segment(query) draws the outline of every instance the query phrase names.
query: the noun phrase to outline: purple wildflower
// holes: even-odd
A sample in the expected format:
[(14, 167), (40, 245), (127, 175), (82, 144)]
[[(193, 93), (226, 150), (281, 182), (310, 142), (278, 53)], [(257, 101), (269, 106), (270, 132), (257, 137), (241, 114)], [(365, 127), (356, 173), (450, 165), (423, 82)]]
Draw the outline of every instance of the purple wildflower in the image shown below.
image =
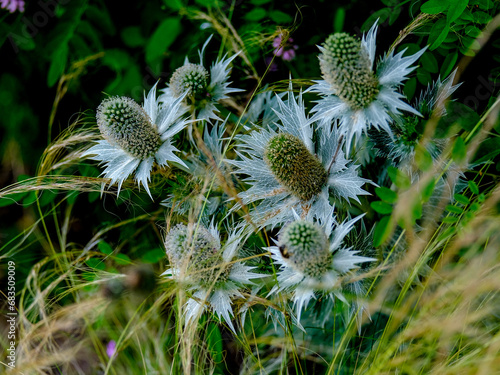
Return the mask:
[(116, 343), (114, 340), (110, 340), (112, 341), (109, 341), (106, 347), (106, 352), (108, 356), (110, 358), (116, 354)]
[(273, 54), (278, 57), (281, 57), (284, 61), (289, 61), (293, 60), (296, 56), (296, 51), (299, 47), (293, 43), (293, 38), (287, 38), (286, 42), (282, 43), (282, 34), (274, 39), (272, 44), (274, 48)]
[(24, 0), (0, 0), (0, 7), (7, 10), (11, 13), (16, 12), (14, 11), (19, 10), (20, 12), (24, 12), (25, 8), (25, 4)]

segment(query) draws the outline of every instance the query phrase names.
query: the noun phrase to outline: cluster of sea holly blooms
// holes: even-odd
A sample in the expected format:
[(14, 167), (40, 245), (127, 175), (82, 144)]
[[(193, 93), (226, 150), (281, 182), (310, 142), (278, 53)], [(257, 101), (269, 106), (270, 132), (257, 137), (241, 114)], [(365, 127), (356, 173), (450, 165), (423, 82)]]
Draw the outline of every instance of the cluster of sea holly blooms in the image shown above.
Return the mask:
[[(371, 155), (387, 155), (389, 163), (402, 168), (411, 161), (419, 137), (405, 138), (405, 125), (412, 127), (420, 109), (433, 107), (438, 97), (449, 97), (456, 88), (450, 85), (454, 77), (438, 81), (424, 92), (412, 107), (399, 90), (425, 48), (411, 56), (390, 52), (381, 57), (375, 67), (375, 36), (378, 28), (375, 24), (361, 40), (343, 32), (331, 35), (320, 48), (319, 60), (323, 79), (315, 82), (307, 91), (320, 95), (309, 117), (306, 112), (301, 91), (296, 97), (292, 90), (272, 96), (268, 91), (258, 95), (249, 108), (246, 120), (252, 125), (244, 134), (235, 136), (237, 159), (225, 160), (222, 136), (226, 124), (217, 115), (217, 102), (240, 90), (229, 86), (230, 63), (237, 56), (219, 59), (208, 68), (204, 65), (203, 56), (208, 40), (199, 53), (200, 63), (187, 61), (174, 72), (169, 83), (160, 96), (156, 97), (156, 84), (145, 98), (142, 106), (127, 97), (106, 98), (97, 109), (97, 122), (103, 138), (85, 152), (87, 156), (104, 164), (103, 176), (109, 179), (109, 185), (118, 184), (118, 194), (123, 183), (132, 173), (137, 183), (145, 188), (150, 197), (149, 183), (153, 166), (167, 166), (169, 162), (188, 168), (173, 144), (173, 136), (199, 121), (205, 124), (205, 143), (219, 164), (242, 177), (248, 188), (239, 192), (237, 201), (221, 202), (231, 206), (230, 212), (236, 212), (244, 205), (250, 207), (250, 216), (234, 225), (223, 245), (216, 225), (196, 223), (174, 225), (166, 235), (164, 243), (171, 267), (162, 275), (185, 283), (190, 297), (184, 307), (186, 324), (193, 323), (208, 306), (234, 331), (232, 300), (243, 297), (242, 288), (252, 284), (254, 294), (261, 289), (250, 280), (268, 277), (238, 259), (239, 252), (254, 229), (280, 228), (274, 246), (264, 248), (278, 267), (275, 284), (266, 297), (271, 298), (278, 293), (291, 296), (296, 309), (295, 323), (300, 326), (301, 313), (318, 294), (350, 304), (351, 311), (363, 311), (362, 302), (349, 302), (342, 293), (346, 276), (353, 275), (361, 264), (376, 260), (363, 255), (364, 249), (354, 249), (343, 244), (346, 237), (363, 216), (349, 217), (349, 203), (368, 193), (362, 186), (374, 182), (359, 176), (358, 165), (349, 158), (359, 152)], [(373, 132), (385, 134), (384, 142), (365, 142)], [(358, 286), (349, 288), (363, 297), (362, 283), (358, 281)], [(343, 222), (336, 221), (338, 216), (347, 217)], [(206, 130), (211, 123), (213, 132)], [(243, 304), (240, 313), (248, 307)]]

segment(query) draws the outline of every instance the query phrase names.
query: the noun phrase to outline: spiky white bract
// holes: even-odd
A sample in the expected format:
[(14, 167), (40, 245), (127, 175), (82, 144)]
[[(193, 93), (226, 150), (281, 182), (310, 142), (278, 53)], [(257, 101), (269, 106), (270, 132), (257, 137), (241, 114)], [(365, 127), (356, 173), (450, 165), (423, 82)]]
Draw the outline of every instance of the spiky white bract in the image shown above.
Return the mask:
[(231, 305), (232, 299), (236, 297), (242, 298), (241, 289), (246, 285), (256, 285), (250, 280), (261, 278), (266, 275), (251, 272), (255, 267), (246, 266), (236, 259), (237, 251), (244, 243), (250, 232), (246, 227), (242, 226), (230, 232), (228, 238), (222, 247), (220, 243), (219, 234), (213, 223), (207, 229), (195, 224), (187, 226), (181, 225), (174, 228), (167, 235), (165, 243), (172, 266), (161, 275), (170, 279), (186, 283), (191, 294), (183, 309), (186, 324), (194, 324), (205, 310), (209, 306), (218, 317), (223, 319), (233, 332), (236, 332), (230, 317), (234, 315)]
[(209, 121), (214, 120), (221, 120), (217, 115), (218, 110), (216, 104), (222, 100), (228, 98), (228, 94), (243, 91), (245, 90), (229, 87), (232, 82), (228, 82), (231, 69), (229, 65), (239, 55), (236, 54), (228, 58), (226, 53), (221, 59), (219, 58), (212, 64), (209, 71), (204, 62), (204, 53), (205, 49), (212, 37), (211, 35), (204, 44), (199, 54), (200, 64), (192, 64), (186, 56), (183, 66), (177, 69), (166, 89), (160, 90), (164, 93), (158, 98), (162, 102), (168, 102), (181, 95), (185, 95), (184, 105), (188, 108), (190, 113), (195, 115), (196, 119)]
[[(279, 267), (277, 275), (277, 283), (269, 294), (280, 292), (291, 292), (293, 296), (293, 302), (296, 308), (297, 316), (300, 321), (301, 312), (307, 307), (311, 299), (315, 298), (315, 292), (321, 292), (333, 301), (336, 297), (345, 303), (349, 303), (342, 293), (341, 277), (347, 275), (357, 268), (360, 263), (371, 262), (376, 259), (358, 255), (360, 251), (342, 247), (343, 240), (352, 229), (354, 225), (363, 215), (339, 224), (336, 220), (332, 208), (326, 218), (314, 222), (310, 214), (303, 220), (293, 211), (296, 220), (283, 229), (278, 245), (266, 248), (271, 254), (272, 258)], [(310, 251), (307, 255), (299, 252), (295, 253), (289, 249), (294, 246), (287, 236), (287, 229), (299, 225), (310, 227), (312, 231), (318, 232), (316, 236), (317, 240), (311, 248), (318, 248), (314, 252)], [(320, 246), (316, 245), (321, 237), (325, 237), (325, 243)], [(318, 256), (318, 261), (313, 257), (316, 252)], [(300, 238), (295, 242), (306, 241)], [(307, 260), (301, 259), (305, 257), (309, 258)], [(327, 264), (323, 259), (328, 259)], [(308, 269), (311, 265), (314, 269)]]
[[(334, 121), (338, 121), (340, 132), (346, 136), (346, 150), (349, 155), (353, 139), (355, 143), (370, 128), (385, 131), (392, 137), (390, 125), (394, 116), (400, 116), (402, 110), (418, 116), (420, 113), (404, 101), (404, 96), (398, 91), (404, 80), (408, 79), (408, 74), (417, 67), (413, 65), (427, 49), (425, 48), (410, 56), (403, 57), (406, 49), (396, 54), (392, 51), (384, 56), (378, 63), (374, 72), (373, 68), (375, 57), (377, 24), (375, 23), (366, 35), (361, 39), (361, 56), (368, 59), (368, 69), (374, 73), (374, 77), (378, 82), (378, 92), (364, 101), (364, 106), (355, 105), (339, 97), (339, 88), (330, 82), (329, 77), (323, 75), (324, 80), (318, 80), (308, 91), (316, 93), (322, 97), (312, 110), (315, 114), (313, 119), (320, 122), (325, 128), (329, 129)], [(319, 47), (321, 52), (325, 52), (324, 47)]]
[[(329, 201), (330, 193), (338, 199), (353, 200), (359, 202), (359, 196), (369, 194), (361, 187), (369, 181), (358, 176), (357, 166), (345, 159), (336, 132), (326, 132), (321, 129), (317, 129), (317, 137), (313, 138), (314, 124), (306, 115), (301, 92), (296, 99), (290, 89), (286, 102), (276, 95), (278, 109), (275, 112), (279, 120), (275, 125), (276, 130), (270, 128), (254, 131), (247, 135), (239, 136), (237, 150), (239, 160), (226, 160), (237, 167), (236, 173), (248, 176), (243, 180), (251, 185), (249, 189), (240, 193), (241, 203), (247, 205), (257, 202), (250, 215), (257, 227), (274, 226), (293, 220), (292, 207), (302, 218), (310, 212), (314, 217), (322, 218), (327, 216), (332, 207)], [(295, 175), (280, 163), (281, 156), (289, 161), (298, 173)], [(322, 176), (310, 175), (310, 170), (317, 170)], [(296, 151), (304, 160), (294, 157)], [(281, 145), (285, 149), (279, 153)], [(238, 203), (233, 209), (239, 209)], [(312, 167), (307, 169), (306, 164)], [(286, 147), (292, 147), (289, 151)], [(312, 182), (315, 186), (311, 187)]]
[[(449, 98), (460, 85), (453, 85), (456, 70), (443, 80), (438, 76), (438, 79), (427, 87), (415, 102), (414, 107), (423, 115), (422, 120), (413, 116), (397, 116), (391, 126), (393, 137), (389, 137), (386, 133), (369, 134), (374, 143), (374, 147), (377, 151), (377, 155), (385, 158), (393, 165), (404, 170), (413, 176), (412, 169), (412, 165), (415, 159), (416, 147), (419, 143), (423, 133), (425, 122), (433, 115), (441, 117), (446, 115), (446, 110), (444, 105), (444, 101)], [(447, 142), (447, 139), (430, 139), (425, 144), (425, 148), (435, 163), (443, 151)]]
[[(172, 137), (186, 127), (189, 122), (184, 116), (186, 110), (182, 105), (183, 96), (168, 103), (160, 103), (156, 97), (156, 83), (144, 99), (144, 103), (142, 107), (130, 98), (118, 97), (107, 99), (102, 103), (98, 111), (98, 117), (99, 127), (104, 138), (88, 149), (83, 155), (100, 162), (106, 166), (102, 174), (106, 178), (110, 179), (109, 186), (118, 183), (118, 195), (124, 181), (133, 173), (137, 184), (143, 186), (148, 194), (152, 198), (148, 184), (150, 180), (151, 171), (155, 162), (160, 166), (167, 166), (169, 161), (185, 166), (184, 162), (173, 153), (179, 151), (172, 143)], [(129, 115), (128, 119), (120, 116), (118, 111)], [(108, 109), (113, 112), (105, 115), (103, 112)], [(117, 134), (121, 127), (125, 135)], [(106, 123), (106, 118), (112, 121), (114, 129), (110, 123)], [(103, 183), (102, 187), (103, 191), (107, 183)]]

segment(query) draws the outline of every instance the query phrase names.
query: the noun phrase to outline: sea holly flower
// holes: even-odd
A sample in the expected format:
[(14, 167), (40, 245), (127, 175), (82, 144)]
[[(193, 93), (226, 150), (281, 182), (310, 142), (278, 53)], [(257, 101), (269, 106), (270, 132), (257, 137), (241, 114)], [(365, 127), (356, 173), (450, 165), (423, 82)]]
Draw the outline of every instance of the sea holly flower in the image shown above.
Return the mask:
[(167, 88), (163, 89), (163, 93), (159, 98), (160, 101), (166, 103), (177, 98), (183, 97), (183, 104), (188, 108), (190, 113), (199, 120), (221, 120), (216, 114), (217, 111), (216, 104), (222, 100), (228, 98), (228, 94), (244, 90), (229, 87), (231, 82), (228, 82), (230, 71), (230, 63), (235, 59), (238, 53), (229, 58), (224, 57), (218, 60), (208, 69), (205, 64), (203, 59), (205, 49), (213, 36), (210, 36), (199, 52), (200, 63), (191, 63), (186, 56), (183, 66), (179, 67), (173, 74)]
[[(104, 177), (111, 179), (109, 186), (117, 182), (119, 194), (122, 183), (133, 173), (138, 184), (142, 184), (146, 191), (151, 196), (148, 184), (154, 162), (161, 166), (166, 166), (168, 161), (175, 162), (185, 166), (182, 160), (173, 153), (179, 150), (172, 145), (172, 137), (186, 127), (189, 122), (183, 116), (187, 110), (182, 106), (183, 96), (167, 103), (160, 104), (156, 97), (156, 84), (145, 97), (143, 107), (130, 98), (117, 96), (108, 98), (102, 101), (97, 110), (97, 124), (104, 139), (99, 141), (87, 150), (84, 155), (105, 164)], [(103, 190), (107, 183), (103, 183)]]
[(209, 228), (194, 224), (178, 224), (170, 230), (165, 239), (166, 252), (170, 260), (171, 267), (162, 274), (171, 279), (185, 282), (191, 295), (184, 307), (185, 320), (186, 324), (193, 322), (204, 312), (208, 305), (219, 318), (223, 318), (230, 328), (236, 332), (230, 318), (234, 315), (231, 305), (231, 299), (235, 297), (243, 298), (240, 289), (245, 285), (255, 285), (250, 280), (264, 277), (266, 275), (250, 272), (254, 267), (247, 266), (236, 260), (237, 251), (245, 241), (248, 232), (243, 226), (231, 232), (224, 245), (221, 245), (218, 231), (212, 223)]
[[(227, 160), (238, 168), (235, 173), (246, 175), (245, 181), (252, 187), (240, 193), (241, 203), (245, 205), (260, 201), (251, 212), (252, 221), (261, 228), (268, 225), (273, 226), (293, 220), (292, 207), (302, 218), (309, 213), (318, 218), (324, 217), (330, 212), (331, 206), (329, 202), (330, 192), (338, 199), (359, 201), (358, 196), (369, 194), (361, 188), (368, 180), (358, 177), (357, 167), (345, 159), (341, 146), (342, 140), (335, 132), (326, 132), (320, 128), (314, 136), (314, 123), (306, 116), (301, 92), (296, 100), (292, 91), (288, 91), (288, 100), (284, 101), (276, 95), (278, 109), (274, 111), (280, 120), (275, 125), (276, 130), (270, 127), (238, 137), (240, 143), (236, 148), (240, 160)], [(238, 209), (241, 204), (237, 204), (233, 209)]]
[[(426, 90), (422, 92), (419, 98), (415, 100), (414, 107), (421, 113), (422, 117), (418, 118), (414, 116), (401, 116), (395, 117), (394, 122), (390, 126), (392, 131), (393, 137), (389, 137), (387, 133), (375, 133), (370, 132), (370, 138), (374, 142), (374, 146), (377, 151), (377, 155), (385, 158), (394, 166), (404, 169), (412, 175), (412, 165), (414, 161), (417, 146), (421, 140), (426, 123), (434, 112), (435, 116), (442, 117), (446, 115), (446, 110), (444, 106), (444, 100), (450, 97), (453, 93), (460, 85), (452, 85), (456, 72), (455, 71), (442, 81), (439, 76), (435, 82), (429, 85)], [(425, 143), (425, 148), (433, 160), (435, 162), (444, 150), (447, 140), (445, 139), (430, 139)]]
[(361, 251), (342, 247), (343, 240), (351, 230), (356, 222), (361, 219), (363, 215), (339, 224), (335, 220), (332, 207), (327, 218), (315, 222), (310, 214), (303, 220), (294, 212), (295, 220), (287, 225), (281, 232), (277, 245), (265, 249), (271, 252), (271, 257), (279, 266), (277, 277), (277, 285), (273, 287), (270, 294), (278, 292), (291, 292), (293, 296), (293, 302), (296, 307), (297, 315), (299, 320), (303, 309), (307, 307), (310, 300), (315, 297), (315, 292), (321, 292), (333, 301), (336, 297), (343, 302), (349, 303), (342, 293), (341, 282), (341, 277), (351, 273), (362, 263), (374, 261), (375, 259), (363, 256), (357, 254)]
[(330, 128), (333, 121), (338, 121), (340, 132), (346, 136), (346, 146), (348, 155), (354, 138), (356, 140), (370, 128), (386, 131), (392, 137), (390, 125), (394, 118), (401, 115), (400, 109), (415, 115), (421, 115), (418, 111), (403, 101), (404, 96), (397, 91), (409, 74), (417, 67), (411, 66), (423, 54), (426, 48), (410, 56), (403, 57), (405, 50), (395, 55), (392, 51), (384, 56), (378, 63), (374, 71), (375, 53), (375, 35), (377, 31), (377, 25), (375, 24), (361, 40), (344, 33), (337, 33), (329, 36), (323, 45), (319, 48), (321, 52), (319, 56), (321, 70), (323, 79), (318, 81), (308, 90), (322, 96), (313, 109), (315, 113), (314, 119), (320, 121), (324, 127)]

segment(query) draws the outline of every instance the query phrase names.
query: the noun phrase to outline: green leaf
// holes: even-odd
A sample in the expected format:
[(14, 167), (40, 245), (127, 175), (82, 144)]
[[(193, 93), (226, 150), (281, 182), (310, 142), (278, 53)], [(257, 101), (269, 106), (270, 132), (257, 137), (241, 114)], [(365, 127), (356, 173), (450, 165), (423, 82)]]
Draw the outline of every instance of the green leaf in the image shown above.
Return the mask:
[(67, 194), (67, 200), (68, 204), (73, 204), (75, 203), (77, 198), (79, 194), (79, 191), (72, 191)]
[(263, 8), (258, 7), (251, 10), (251, 11), (245, 14), (244, 18), (250, 21), (252, 21), (256, 22), (262, 20), (267, 15), (267, 11)]
[(438, 14), (444, 12), (450, 5), (449, 1), (443, 0), (430, 0), (422, 4), (420, 8), (421, 12), (429, 14)]
[(470, 204), (470, 199), (465, 196), (461, 194), (454, 194), (454, 199), (458, 202), (464, 205), (466, 205)]
[(139, 47), (144, 46), (145, 42), (145, 38), (142, 35), (140, 28), (137, 26), (132, 26), (130, 27), (124, 28), (121, 33), (121, 37), (124, 43), (128, 46), (133, 48), (135, 47)]
[(432, 78), (429, 72), (423, 69), (418, 69), (417, 72), (417, 78), (420, 83), (425, 86), (426, 86), (432, 82)]
[(471, 131), (480, 119), (479, 115), (473, 110), (469, 107), (461, 103), (454, 101), (449, 101), (447, 105), (447, 112), (446, 116), (442, 117), (439, 122), (439, 128), (450, 129), (454, 125), (458, 125), (465, 130)]
[(393, 224), (390, 216), (384, 216), (376, 225), (374, 231), (373, 241), (375, 248), (387, 241), (393, 229)]
[(390, 168), (389, 166), (387, 171), (390, 178), (393, 183), (398, 187), (402, 189), (407, 189), (410, 187), (411, 183), (409, 177), (404, 173), (396, 168), (391, 166)]
[(69, 49), (67, 44), (63, 44), (52, 54), (51, 61), (47, 78), (47, 83), (50, 88), (59, 80), (59, 78), (63, 75), (67, 61)]
[(396, 21), (401, 13), (401, 11), (403, 7), (395, 7), (397, 8), (392, 8), (392, 12), (390, 13), (389, 20), (389, 25), (393, 25)]
[(0, 207), (3, 207), (8, 206), (12, 204), (20, 203), (24, 197), (29, 193), (27, 192), (22, 192), (20, 193), (16, 193), (7, 195), (4, 197), (0, 198)]
[(453, 2), (453, 6), (450, 7), (447, 16), (448, 23), (450, 23), (454, 21), (458, 18), (459, 18), (466, 8), (469, 2), (469, 0), (456, 0)]
[(423, 147), (419, 144), (418, 144), (415, 151), (415, 161), (420, 170), (425, 171), (429, 170), (433, 163), (433, 160), (431, 155), (428, 150)]
[(479, 189), (477, 185), (474, 181), (470, 180), (469, 182), (468, 180), (468, 186), (470, 190), (473, 194), (479, 195)]
[(476, 23), (486, 24), (490, 22), (492, 18), (489, 14), (481, 11), (477, 11), (472, 13), (473, 18)]
[(415, 93), (417, 84), (417, 81), (415, 77), (411, 77), (406, 83), (403, 90), (406, 97), (410, 100), (412, 99)]
[(473, 38), (477, 38), (482, 33), (481, 29), (478, 28), (474, 26), (467, 26), (465, 29), (465, 34), (470, 37)]
[(454, 53), (448, 53), (445, 58), (441, 66), (440, 72), (440, 76), (444, 78), (445, 77), (446, 77), (450, 74), (453, 69), (458, 58), (458, 53), (456, 52), (452, 52)]
[(446, 210), (452, 213), (461, 214), (463, 213), (463, 209), (457, 206), (451, 205), (447, 205), (446, 208)]
[(24, 205), (28, 206), (34, 203), (38, 200), (38, 197), (35, 191), (30, 191), (32, 192), (28, 192), (28, 194), (23, 198), (22, 203)]
[(206, 335), (206, 339), (208, 350), (213, 360), (216, 364), (223, 362), (223, 343), (221, 333), (217, 325), (213, 323), (209, 323), (207, 327)]
[(156, 248), (147, 252), (142, 256), (141, 261), (144, 263), (158, 263), (160, 260), (165, 258), (166, 254), (164, 249), (160, 248)]
[(423, 68), (427, 71), (431, 73), (437, 73), (438, 71), (438, 63), (436, 59), (432, 53), (428, 51), (427, 51), (421, 56), (420, 61), (421, 63)]
[(434, 191), (436, 185), (436, 181), (433, 179), (422, 189), (421, 196), (423, 202), (427, 202), (431, 197)]
[(100, 259), (90, 258), (92, 259), (88, 259), (85, 263), (88, 264), (86, 265), (94, 269), (100, 270), (104, 270), (106, 267), (102, 260)]
[(448, 224), (455, 223), (459, 220), (458, 217), (452, 216), (447, 216), (449, 217), (445, 217), (442, 221), (442, 223), (446, 223)]
[(42, 207), (46, 206), (51, 203), (53, 202), (57, 195), (57, 193), (51, 190), (44, 190), (39, 193), (39, 199), (41, 208)]
[(381, 24), (385, 22), (389, 17), (391, 14), (391, 8), (383, 8), (371, 14), (361, 27), (362, 32), (363, 31), (368, 31), (378, 19), (378, 23)]
[(184, 5), (182, 1), (180, 0), (163, 0), (166, 6), (175, 11), (178, 11), (184, 7)]
[(344, 8), (342, 7), (338, 7), (334, 17), (333, 25), (333, 29), (335, 33), (340, 32), (342, 31), (344, 27), (345, 17), (346, 13)]
[(291, 23), (294, 19), (289, 15), (288, 14), (278, 10), (274, 10), (269, 12), (269, 18), (276, 23), (282, 25)]
[(477, 5), (480, 9), (487, 10), (491, 9), (493, 6), (493, 0), (471, 0), (469, 3), (470, 6), (474, 6)]
[(456, 227), (454, 226), (450, 227), (449, 227), (439, 234), (438, 238), (437, 239), (438, 242), (449, 239), (455, 232), (456, 231)]
[(117, 254), (114, 258), (117, 264), (122, 265), (128, 265), (132, 263), (130, 257), (124, 254)]
[(452, 151), (452, 157), (457, 163), (461, 163), (465, 160), (467, 152), (467, 149), (464, 141), (462, 137), (457, 137), (454, 143), (454, 145)]
[(375, 211), (379, 213), (384, 215), (392, 213), (392, 209), (393, 209), (392, 205), (382, 201), (375, 201), (370, 204), (370, 205)]
[(271, 2), (271, 0), (250, 0), (250, 2), (254, 5), (261, 5)]
[(375, 191), (378, 197), (384, 201), (391, 204), (396, 202), (398, 197), (396, 192), (388, 188), (384, 187), (376, 187)]
[(98, 244), (98, 249), (103, 253), (107, 255), (109, 255), (113, 253), (113, 248), (105, 241), (100, 241)]
[(429, 49), (432, 50), (438, 48), (448, 35), (449, 31), (449, 25), (443, 17), (435, 23), (431, 30), (429, 37), (428, 43), (431, 45)]
[(151, 66), (155, 66), (159, 60), (181, 32), (182, 28), (181, 27), (180, 19), (176, 17), (169, 17), (162, 22), (155, 31), (147, 43), (145, 51), (146, 55), (145, 58), (147, 63)]

